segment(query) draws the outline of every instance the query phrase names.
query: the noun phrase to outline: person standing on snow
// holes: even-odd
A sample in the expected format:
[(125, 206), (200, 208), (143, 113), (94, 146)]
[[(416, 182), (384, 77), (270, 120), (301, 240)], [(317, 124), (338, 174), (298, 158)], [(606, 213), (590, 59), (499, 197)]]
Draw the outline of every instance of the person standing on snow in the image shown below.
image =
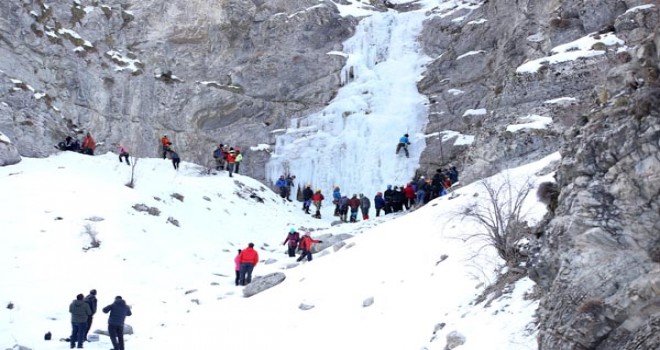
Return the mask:
[(416, 196), (415, 190), (413, 186), (413, 183), (408, 183), (404, 189), (403, 188), (404, 200), (404, 206), (406, 210), (408, 210), (414, 205)]
[(281, 175), (277, 181), (276, 181), (275, 185), (278, 189), (280, 193), (280, 197), (284, 199), (286, 199), (287, 195), (286, 190), (287, 192), (287, 180), (286, 180), (284, 175)]
[(392, 185), (388, 185), (383, 197), (384, 199), (385, 204), (383, 208), (384, 210), (384, 214), (387, 214), (392, 213), (393, 209), (393, 204), (392, 206), (393, 200), (394, 192), (392, 189)]
[(358, 210), (360, 207), (361, 202), (359, 198), (358, 200), (357, 194), (353, 194), (353, 195), (350, 200), (349, 199), (348, 206), (349, 206), (351, 211), (350, 218), (350, 222), (357, 222), (357, 218)]
[(234, 259), (235, 267), (235, 285), (238, 286), (240, 281), (240, 253), (243, 251), (240, 249), (238, 249), (238, 253)]
[(323, 243), (323, 241), (319, 240), (312, 239), (309, 232), (305, 232), (305, 233), (301, 240), (300, 241), (300, 248), (302, 249), (302, 253), (301, 255), (297, 260), (298, 262), (302, 261), (305, 257), (307, 257), (307, 261), (311, 261), (312, 260), (312, 256), (311, 249), (312, 243)]
[(92, 289), (89, 294), (84, 299), (85, 302), (89, 305), (91, 310), (91, 314), (87, 317), (87, 323), (85, 331), (84, 338), (86, 340), (93, 321), (93, 317), (95, 314), (97, 310), (97, 300), (96, 296), (97, 292), (95, 289)]
[(234, 168), (236, 163), (236, 154), (233, 148), (230, 148), (230, 150), (226, 158), (227, 165), (226, 167), (229, 173), (229, 177), (233, 177)]
[(287, 199), (290, 203), (292, 201), (290, 198), (291, 193), (294, 186), (294, 181), (296, 177), (295, 175), (287, 175), (286, 180), (286, 201)]
[(224, 164), (226, 156), (226, 155), (223, 144), (219, 144), (217, 148), (213, 151), (213, 157), (215, 161), (216, 165), (216, 170), (224, 170)]
[(374, 204), (376, 212), (376, 217), (379, 217), (380, 213), (380, 212), (385, 206), (385, 199), (384, 201), (382, 192), (378, 192), (375, 197), (374, 200)]
[(335, 204), (335, 209), (334, 216), (340, 216), (340, 207), (339, 202), (342, 196), (341, 195), (339, 186), (335, 186), (333, 190), (333, 199), (332, 203)]
[(240, 148), (236, 147), (238, 148), (235, 148), (236, 155), (235, 160), (235, 166), (234, 173), (238, 174), (239, 172), (240, 165), (243, 159), (243, 156), (240, 150)]
[(94, 155), (94, 151), (96, 147), (96, 143), (94, 139), (88, 131), (84, 139), (82, 148), (82, 152), (83, 154)]
[(258, 252), (254, 248), (254, 243), (249, 243), (247, 248), (243, 249), (239, 256), (240, 267), (239, 284), (244, 286), (250, 283), (252, 278), (252, 273), (254, 268), (257, 264), (259, 260)]
[(122, 298), (121, 296), (116, 296), (114, 302), (101, 310), (105, 313), (109, 313), (108, 324), (108, 328), (109, 336), (113, 345), (114, 350), (125, 350), (123, 337), (124, 333), (124, 322), (126, 317), (132, 315), (131, 309)]
[(346, 196), (342, 196), (339, 200), (339, 216), (341, 221), (346, 222), (347, 222), (347, 218), (349, 205), (349, 198)]
[(167, 134), (165, 134), (161, 139), (161, 143), (163, 155), (163, 159), (166, 159), (167, 157), (168, 152), (170, 151), (170, 147), (172, 144), (169, 139)]
[(307, 184), (304, 189), (302, 193), (303, 195), (303, 211), (307, 214), (311, 213), (309, 211), (314, 193), (313, 192), (311, 188), (311, 184)]
[(299, 233), (293, 228), (291, 228), (285, 240), (282, 244), (283, 245), (287, 244), (288, 241), (288, 256), (291, 257), (295, 257), (296, 249), (298, 245), (300, 238)]
[(77, 348), (83, 348), (84, 337), (87, 329), (87, 319), (92, 313), (90, 306), (84, 300), (84, 294), (78, 294), (75, 300), (73, 300), (69, 307), (69, 311), (71, 315), (72, 333), (70, 337), (70, 347), (74, 348), (77, 341)]
[(405, 152), (406, 157), (409, 157), (408, 146), (409, 144), (410, 146), (409, 137), (409, 136), (406, 132), (400, 139), (396, 149), (396, 153), (397, 155), (402, 148)]
[(118, 147), (119, 159), (120, 163), (122, 162), (122, 158), (124, 158), (126, 162), (126, 164), (130, 166), (129, 155), (128, 151), (127, 150), (124, 146), (120, 144)]
[(316, 208), (316, 212), (312, 217), (320, 219), (321, 217), (320, 209), (322, 204), (323, 199), (324, 201), (324, 197), (322, 194), (320, 189), (317, 189), (313, 196), (312, 197), (312, 201)]
[(371, 204), (369, 199), (361, 193), (360, 195), (359, 193), (360, 203), (360, 207), (363, 219), (363, 220), (367, 220), (369, 217), (369, 211)]
[(178, 170), (180, 161), (180, 159), (179, 155), (175, 151), (170, 149), (168, 152), (169, 154), (169, 156), (172, 161), (173, 166), (175, 170)]

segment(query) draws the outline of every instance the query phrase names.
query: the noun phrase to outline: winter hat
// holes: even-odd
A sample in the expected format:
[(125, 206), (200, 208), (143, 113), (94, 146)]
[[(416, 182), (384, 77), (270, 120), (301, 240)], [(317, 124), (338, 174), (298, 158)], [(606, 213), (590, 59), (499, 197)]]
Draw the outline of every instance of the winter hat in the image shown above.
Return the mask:
[(409, 137), (409, 134), (405, 133), (407, 134), (404, 134), (405, 137)]
[(387, 185), (387, 189), (390, 190), (388, 189), (392, 189), (392, 185)]
[(382, 195), (382, 192), (377, 192), (378, 197), (379, 196)]
[(97, 294), (97, 291), (94, 289), (93, 288), (90, 292), (90, 294), (95, 295)]
[(289, 232), (289, 233), (293, 233), (296, 232), (295, 228), (291, 228)]

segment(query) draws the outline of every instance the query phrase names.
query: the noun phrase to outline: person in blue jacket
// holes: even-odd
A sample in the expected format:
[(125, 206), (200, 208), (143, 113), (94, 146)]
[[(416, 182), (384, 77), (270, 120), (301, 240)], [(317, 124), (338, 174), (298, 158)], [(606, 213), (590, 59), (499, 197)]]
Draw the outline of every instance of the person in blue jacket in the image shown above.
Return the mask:
[(384, 201), (382, 192), (378, 192), (375, 197), (374, 200), (374, 206), (376, 210), (376, 216), (377, 218), (380, 214), (380, 212), (385, 206), (385, 199)]
[(410, 145), (409, 139), (409, 135), (406, 132), (400, 139), (396, 149), (396, 153), (397, 155), (402, 148), (405, 152), (406, 157), (409, 157), (409, 154), (407, 146)]
[(283, 174), (282, 174), (276, 182), (275, 185), (279, 190), (280, 192), (280, 196), (284, 199), (288, 198), (287, 197), (288, 182)]
[(124, 330), (124, 321), (126, 317), (132, 315), (131, 309), (122, 298), (121, 296), (116, 296), (114, 302), (101, 310), (105, 313), (109, 313), (108, 326), (108, 331), (114, 350), (124, 350), (124, 342), (123, 338)]
[(334, 203), (336, 207), (335, 208), (334, 216), (340, 216), (340, 207), (339, 202), (342, 196), (340, 192), (340, 190), (339, 186), (335, 186), (333, 192), (333, 205)]

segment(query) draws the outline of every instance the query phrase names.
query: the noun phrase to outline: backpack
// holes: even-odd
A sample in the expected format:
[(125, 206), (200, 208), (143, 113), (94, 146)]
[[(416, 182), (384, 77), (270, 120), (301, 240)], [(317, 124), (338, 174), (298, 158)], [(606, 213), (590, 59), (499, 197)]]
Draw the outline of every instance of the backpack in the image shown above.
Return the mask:
[(221, 149), (218, 149), (214, 150), (213, 154), (213, 158), (221, 158), (223, 155), (223, 153)]

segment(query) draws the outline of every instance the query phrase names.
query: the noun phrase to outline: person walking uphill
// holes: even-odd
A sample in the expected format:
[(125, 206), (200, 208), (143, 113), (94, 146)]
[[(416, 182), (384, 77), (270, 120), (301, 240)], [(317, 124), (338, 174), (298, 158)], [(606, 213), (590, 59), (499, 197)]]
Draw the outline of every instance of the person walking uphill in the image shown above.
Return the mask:
[(300, 245), (299, 245), (302, 250), (302, 254), (301, 255), (297, 260), (298, 262), (302, 261), (305, 257), (307, 257), (307, 261), (311, 261), (312, 260), (312, 256), (311, 249), (312, 243), (323, 243), (323, 241), (319, 240), (312, 239), (309, 232), (305, 232), (304, 236), (301, 238)]
[(69, 307), (69, 312), (71, 313), (72, 333), (70, 337), (70, 349), (76, 347), (76, 341), (77, 343), (77, 348), (83, 348), (84, 337), (87, 329), (87, 319), (92, 313), (90, 306), (84, 300), (84, 294), (78, 294), (75, 300), (73, 300)]
[(407, 158), (408, 156), (409, 158), (408, 145), (410, 145), (409, 139), (409, 135), (406, 132), (400, 139), (396, 149), (396, 154), (398, 154), (401, 149), (403, 149)]
[(252, 278), (252, 273), (254, 268), (259, 261), (259, 257), (257, 252), (254, 248), (254, 243), (249, 243), (247, 248), (243, 249), (239, 256), (240, 267), (239, 284), (244, 286), (250, 283)]
[(85, 297), (84, 300), (90, 307), (91, 311), (91, 313), (87, 318), (87, 323), (84, 338), (86, 340), (93, 321), (93, 317), (95, 314), (97, 310), (97, 300), (96, 296), (97, 292), (94, 288), (90, 292), (90, 294)]
[(299, 241), (300, 237), (298, 232), (293, 228), (291, 228), (285, 240), (281, 245), (285, 245), (288, 241), (288, 256), (291, 257), (295, 257), (296, 248), (297, 248)]
[(121, 296), (116, 296), (114, 302), (101, 310), (105, 313), (109, 313), (108, 324), (108, 331), (114, 350), (125, 350), (123, 337), (124, 331), (124, 322), (126, 317), (132, 315), (131, 309), (122, 298)]

